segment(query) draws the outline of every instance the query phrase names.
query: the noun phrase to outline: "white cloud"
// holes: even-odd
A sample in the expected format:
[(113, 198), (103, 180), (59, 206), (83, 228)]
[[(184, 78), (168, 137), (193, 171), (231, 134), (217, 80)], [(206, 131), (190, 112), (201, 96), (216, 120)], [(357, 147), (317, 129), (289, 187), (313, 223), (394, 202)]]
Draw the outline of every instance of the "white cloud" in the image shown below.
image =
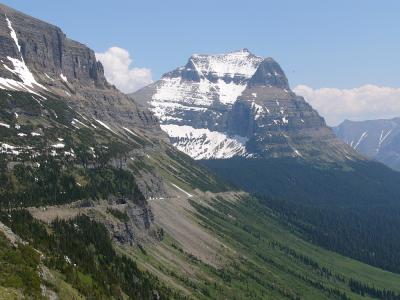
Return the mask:
[(364, 85), (360, 87), (351, 89), (324, 88), (314, 89), (305, 85), (298, 85), (293, 89), (295, 93), (304, 97), (326, 120), (328, 125), (335, 126), (346, 119), (353, 120), (361, 120), (387, 118), (400, 117), (400, 88), (382, 87), (371, 85)]
[(132, 60), (128, 51), (118, 47), (112, 47), (103, 53), (96, 53), (96, 58), (103, 64), (105, 72), (105, 76), (108, 81), (113, 84), (124, 93), (128, 93), (133, 92), (147, 85), (152, 82), (152, 75), (150, 69), (144, 68), (131, 67)]

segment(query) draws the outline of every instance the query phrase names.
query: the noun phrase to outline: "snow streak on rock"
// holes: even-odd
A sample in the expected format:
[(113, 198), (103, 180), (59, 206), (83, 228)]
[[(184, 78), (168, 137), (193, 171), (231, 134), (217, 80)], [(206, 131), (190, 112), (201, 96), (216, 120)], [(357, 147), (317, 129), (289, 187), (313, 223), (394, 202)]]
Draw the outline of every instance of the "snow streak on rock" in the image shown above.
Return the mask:
[(46, 90), (46, 88), (42, 85), (37, 82), (25, 63), (21, 53), (21, 48), (15, 31), (12, 26), (12, 22), (11, 22), (6, 15), (6, 20), (10, 31), (10, 35), (19, 51), (20, 58), (13, 58), (9, 56), (6, 58), (13, 64), (13, 69), (3, 63), (4, 68), (18, 77), (20, 81), (8, 78), (4, 78), (0, 77), (0, 89), (14, 90), (25, 91), (41, 96), (34, 91), (35, 86)]

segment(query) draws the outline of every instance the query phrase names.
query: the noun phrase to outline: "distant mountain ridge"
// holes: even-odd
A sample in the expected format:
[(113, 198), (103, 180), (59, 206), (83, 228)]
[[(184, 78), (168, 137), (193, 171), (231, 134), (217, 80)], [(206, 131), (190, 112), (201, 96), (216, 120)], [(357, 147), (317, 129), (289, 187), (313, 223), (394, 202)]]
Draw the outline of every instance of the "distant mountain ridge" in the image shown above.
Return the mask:
[(247, 48), (241, 50), (225, 54), (209, 55), (192, 55), (186, 65), (164, 74), (160, 80), (132, 94), (131, 97), (151, 110), (160, 121), (161, 127), (169, 136), (172, 143), (180, 150), (196, 159), (230, 158), (235, 156), (248, 157), (299, 157), (307, 159), (318, 159), (331, 161), (362, 158), (349, 147), (338, 140), (319, 115), (304, 99), (291, 91), (287, 78), (278, 63), (271, 58), (262, 58), (252, 54)]
[(336, 135), (346, 143), (365, 156), (379, 161), (396, 170), (400, 171), (400, 118), (394, 118), (390, 119), (369, 120), (363, 121), (352, 121), (346, 120), (339, 125), (333, 128)]

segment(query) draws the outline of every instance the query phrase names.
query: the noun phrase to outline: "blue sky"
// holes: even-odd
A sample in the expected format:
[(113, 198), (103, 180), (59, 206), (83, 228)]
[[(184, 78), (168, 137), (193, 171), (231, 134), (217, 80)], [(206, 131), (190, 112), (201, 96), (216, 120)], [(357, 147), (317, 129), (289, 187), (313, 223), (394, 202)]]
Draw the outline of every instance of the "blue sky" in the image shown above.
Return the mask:
[(189, 1), (170, 0), (166, 1), (109, 1), (71, 0), (65, 1), (43, 0), (28, 1), (24, 0), (3, 1), (2, 2), (26, 13), (60, 26), (68, 36), (86, 44), (98, 52), (106, 51), (110, 46), (117, 46), (128, 50), (135, 66), (150, 68), (155, 80), (163, 73), (183, 64), (192, 53), (216, 53), (225, 52), (246, 47), (256, 54), (263, 56), (272, 56), (280, 63), (286, 72), (292, 85), (306, 84), (315, 88), (326, 87), (349, 88), (356, 87), (367, 83), (386, 86), (400, 87), (400, 1), (341, 0), (331, 1), (291, 1), (285, 0), (275, 1), (234, 1), (219, 1), (215, 0)]
[[(272, 0), (203, 0), (199, 1), (181, 0), (145, 0), (141, 1), (115, 0), (111, 1), (75, 0), (62, 1), (46, 0), (7, 0), (2, 3), (59, 26), (71, 38), (86, 44), (98, 53), (102, 53), (107, 79), (123, 91), (130, 92), (157, 79), (164, 73), (184, 64), (192, 53), (221, 53), (246, 48), (260, 56), (271, 56), (281, 64), (295, 92), (305, 97), (325, 118), (330, 125), (335, 125), (346, 119), (357, 120), (400, 117), (400, 1), (396, 0)], [(118, 74), (114, 79), (108, 76), (107, 69), (109, 74)], [(122, 48), (109, 52), (110, 47)]]

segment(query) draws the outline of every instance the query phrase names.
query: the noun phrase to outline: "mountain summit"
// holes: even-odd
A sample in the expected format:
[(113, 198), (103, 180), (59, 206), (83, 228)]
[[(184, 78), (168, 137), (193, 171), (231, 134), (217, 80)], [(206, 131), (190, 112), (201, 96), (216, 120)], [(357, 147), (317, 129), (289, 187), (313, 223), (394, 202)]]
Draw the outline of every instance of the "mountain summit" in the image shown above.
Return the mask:
[(196, 159), (230, 158), (235, 156), (248, 157), (298, 157), (333, 161), (360, 158), (352, 149), (337, 139), (322, 117), (302, 98), (291, 91), (286, 75), (277, 62), (271, 58), (264, 58), (254, 55), (246, 48), (232, 53), (212, 55), (192, 55), (186, 65), (164, 74), (160, 80), (132, 94), (133, 99), (147, 106), (160, 120), (162, 129), (168, 134), (173, 144), (180, 150)]

